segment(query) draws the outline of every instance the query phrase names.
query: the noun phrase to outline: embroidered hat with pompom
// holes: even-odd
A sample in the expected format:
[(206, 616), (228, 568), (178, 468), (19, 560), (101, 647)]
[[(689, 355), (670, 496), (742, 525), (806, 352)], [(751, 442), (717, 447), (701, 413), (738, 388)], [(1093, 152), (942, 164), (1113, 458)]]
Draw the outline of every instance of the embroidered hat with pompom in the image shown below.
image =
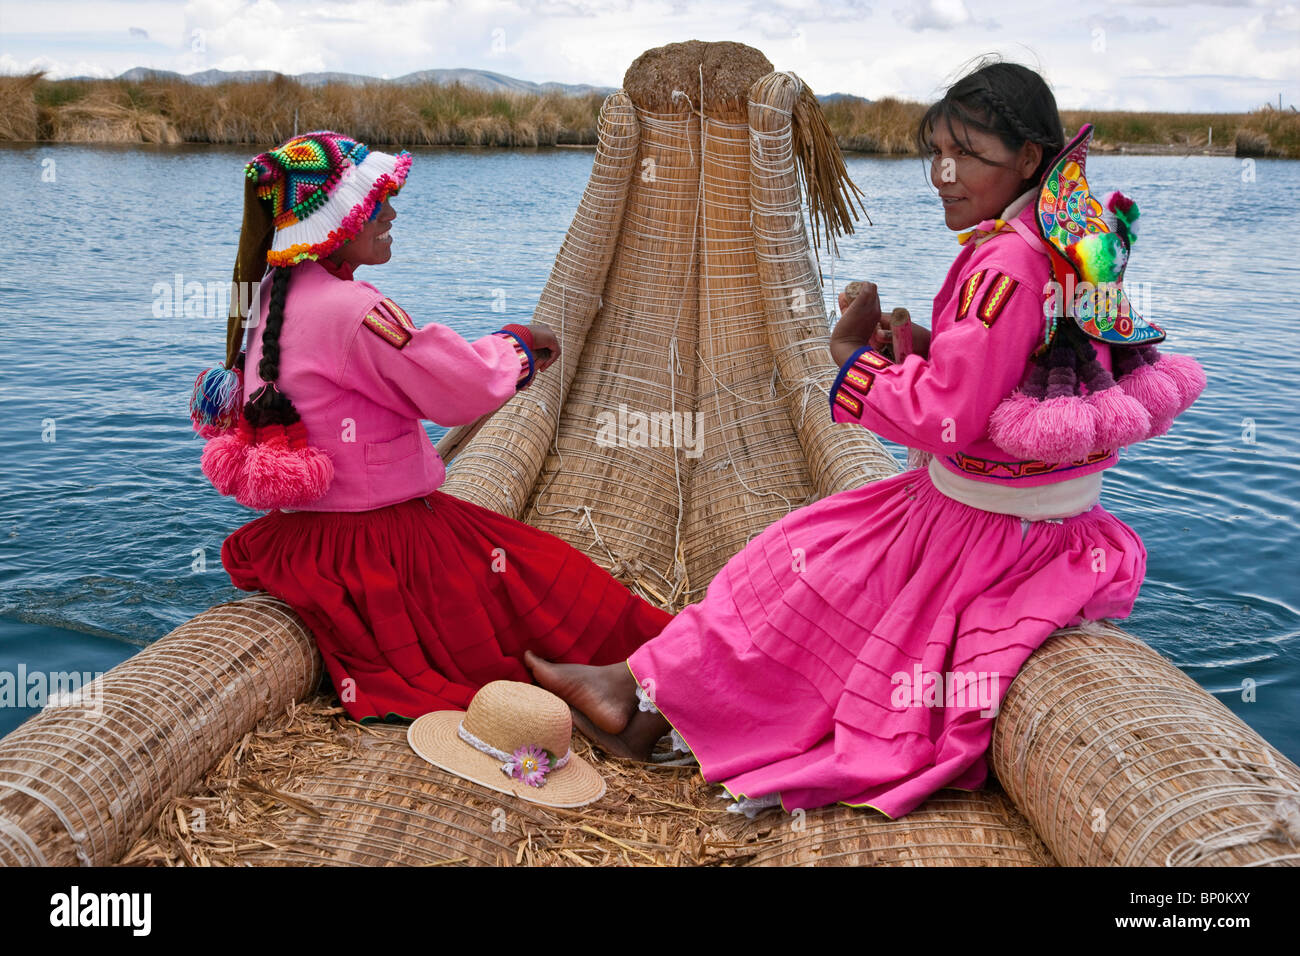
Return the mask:
[[(1036, 212), (1039, 235), (1052, 263), (1053, 281), (1049, 286), (1044, 341), (1034, 355), (1031, 371), (1016, 391), (997, 406), (989, 420), (989, 439), (1019, 460), (1082, 463), (1167, 432), (1174, 418), (1192, 404), (1206, 386), (1205, 372), (1192, 357), (1158, 352), (1155, 345), (1166, 337), (1162, 328), (1135, 312), (1123, 287), (1123, 276), (1136, 235), (1138, 205), (1120, 193), (1111, 193), (1104, 205), (1093, 197), (1086, 178), (1086, 158), (1093, 127), (1086, 123), (1042, 175)], [(1098, 360), (1092, 341), (1102, 342), (1113, 349), (1114, 373), (1107, 371)]]

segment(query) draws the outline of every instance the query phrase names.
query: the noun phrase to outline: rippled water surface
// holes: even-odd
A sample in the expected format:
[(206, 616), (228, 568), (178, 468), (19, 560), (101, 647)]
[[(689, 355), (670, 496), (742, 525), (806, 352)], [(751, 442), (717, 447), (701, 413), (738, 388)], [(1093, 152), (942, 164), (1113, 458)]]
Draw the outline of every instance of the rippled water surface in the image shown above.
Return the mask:
[[(215, 493), (197, 468), (201, 444), (188, 427), (187, 402), (196, 371), (224, 359), (224, 317), (154, 314), (178, 283), (228, 283), (239, 226), (244, 149), (43, 146), (0, 150), (0, 195), (9, 214), (0, 267), (0, 450), (0, 671), (103, 671), (215, 603), (240, 597), (219, 565), (222, 539), (256, 514)], [(1300, 369), (1294, 325), (1300, 318), (1292, 229), (1300, 187), (1300, 163), (1217, 158), (1096, 156), (1089, 165), (1097, 189), (1122, 188), (1145, 210), (1128, 277), (1146, 291), (1146, 312), (1168, 331), (1168, 350), (1194, 355), (1207, 371), (1210, 386), (1167, 436), (1130, 448), (1104, 478), (1103, 504), (1139, 532), (1148, 550), (1148, 575), (1127, 628), (1159, 650), (1295, 761), (1300, 759), (1300, 669), (1297, 478), (1300, 473)], [(410, 180), (398, 200), (393, 261), (358, 273), (400, 302), (419, 322), (440, 321), (471, 337), (530, 315), (585, 185), (593, 154), (586, 151), (418, 151)], [(957, 247), (917, 160), (848, 159), (850, 173), (865, 192), (873, 225), (842, 241), (833, 281), (867, 277), (878, 283), (886, 307), (903, 305), (923, 321)], [(33, 711), (0, 706), (0, 734)]]

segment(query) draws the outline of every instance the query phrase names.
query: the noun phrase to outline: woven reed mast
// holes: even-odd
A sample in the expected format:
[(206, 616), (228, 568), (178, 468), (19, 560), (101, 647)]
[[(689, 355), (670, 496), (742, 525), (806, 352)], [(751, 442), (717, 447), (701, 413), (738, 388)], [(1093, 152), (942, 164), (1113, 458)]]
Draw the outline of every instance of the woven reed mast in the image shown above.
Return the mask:
[[(598, 156), (593, 176), (536, 315), (564, 333), (564, 370), (539, 389), (522, 394), (467, 443), (451, 435), (443, 448), (461, 447), (449, 472), (448, 490), (528, 521), (577, 545), (644, 596), (674, 610), (698, 598), (710, 579), (757, 531), (816, 498), (891, 473), (896, 467), (877, 441), (849, 440), (818, 412), (835, 371), (826, 347), (827, 321), (820, 278), (804, 221), (804, 194), (819, 235), (849, 229), (853, 188), (814, 97), (795, 76), (775, 73), (762, 53), (740, 44), (690, 41), (650, 50), (636, 60), (602, 112), (601, 148), (617, 161)], [(615, 424), (618, 445), (605, 444)]]

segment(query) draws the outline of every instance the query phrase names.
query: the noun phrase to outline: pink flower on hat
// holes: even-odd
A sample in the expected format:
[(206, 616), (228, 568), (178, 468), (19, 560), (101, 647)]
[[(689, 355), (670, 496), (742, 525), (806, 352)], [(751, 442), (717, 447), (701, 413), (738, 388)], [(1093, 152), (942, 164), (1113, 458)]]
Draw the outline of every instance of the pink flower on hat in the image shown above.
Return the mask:
[(507, 774), (529, 786), (538, 787), (544, 784), (546, 775), (551, 768), (550, 757), (547, 751), (532, 743), (521, 747), (514, 752), (502, 768)]

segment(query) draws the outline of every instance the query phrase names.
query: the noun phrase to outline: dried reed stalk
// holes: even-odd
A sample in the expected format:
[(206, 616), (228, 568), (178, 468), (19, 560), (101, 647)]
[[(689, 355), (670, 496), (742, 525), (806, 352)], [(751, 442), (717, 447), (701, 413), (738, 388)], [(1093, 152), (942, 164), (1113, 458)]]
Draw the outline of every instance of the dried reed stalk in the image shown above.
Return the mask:
[(333, 699), (317, 695), (247, 734), (191, 793), (176, 796), (160, 809), (155, 823), (120, 860), (123, 865), (156, 866), (325, 865), (507, 866), (980, 865), (1048, 866), (1054, 861), (997, 789), (976, 792), (944, 791), (902, 821), (891, 821), (873, 812), (834, 806), (791, 816), (772, 810), (751, 819), (726, 812), (720, 789), (703, 783), (696, 768), (610, 761), (580, 737), (573, 740), (576, 755), (597, 765), (607, 782), (607, 794), (586, 808), (550, 809), (483, 788), (433, 767), (409, 750), (402, 725), (359, 725), (346, 719)]
[(865, 217), (866, 211), (861, 202), (862, 193), (849, 177), (840, 149), (817, 99), (809, 87), (799, 79), (799, 91), (793, 107), (793, 127), (795, 135), (795, 152), (803, 178), (814, 243), (819, 246), (823, 235), (831, 255), (838, 255), (836, 235), (854, 232), (850, 217), (858, 219), (852, 205), (856, 200)]

